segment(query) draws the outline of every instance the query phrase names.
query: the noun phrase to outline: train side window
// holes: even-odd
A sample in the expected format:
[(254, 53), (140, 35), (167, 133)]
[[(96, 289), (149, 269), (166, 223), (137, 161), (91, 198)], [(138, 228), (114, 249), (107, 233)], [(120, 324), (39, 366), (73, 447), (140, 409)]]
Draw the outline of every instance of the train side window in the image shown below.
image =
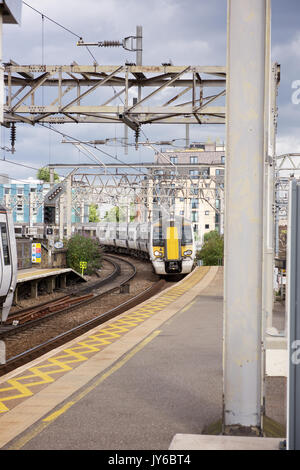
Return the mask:
[(191, 227), (188, 225), (182, 225), (182, 241), (181, 239), (182, 245), (188, 244), (192, 244), (193, 243)]
[(1, 234), (1, 238), (3, 251), (4, 265), (10, 265), (10, 261), (9, 246), (8, 241), (7, 228), (5, 223), (0, 223)]
[(153, 229), (153, 246), (164, 246), (164, 242), (163, 235), (162, 226), (160, 225), (158, 226), (154, 226)]

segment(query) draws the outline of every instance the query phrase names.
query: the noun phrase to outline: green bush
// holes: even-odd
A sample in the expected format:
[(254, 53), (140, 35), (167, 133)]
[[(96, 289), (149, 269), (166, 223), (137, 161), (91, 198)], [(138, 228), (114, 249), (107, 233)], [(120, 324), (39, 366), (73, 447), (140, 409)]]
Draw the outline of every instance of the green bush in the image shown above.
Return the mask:
[(216, 230), (214, 230), (204, 235), (204, 242), (202, 248), (196, 253), (196, 258), (203, 260), (203, 265), (208, 266), (212, 266), (222, 264), (224, 253), (224, 241), (223, 236), (219, 234)]
[(84, 271), (84, 274), (92, 274), (96, 269), (100, 268), (101, 264), (101, 254), (100, 249), (98, 243), (94, 240), (80, 235), (76, 235), (68, 241), (67, 248), (67, 263), (69, 267), (80, 273), (83, 271), (80, 266), (80, 262), (83, 261), (87, 262), (87, 267)]

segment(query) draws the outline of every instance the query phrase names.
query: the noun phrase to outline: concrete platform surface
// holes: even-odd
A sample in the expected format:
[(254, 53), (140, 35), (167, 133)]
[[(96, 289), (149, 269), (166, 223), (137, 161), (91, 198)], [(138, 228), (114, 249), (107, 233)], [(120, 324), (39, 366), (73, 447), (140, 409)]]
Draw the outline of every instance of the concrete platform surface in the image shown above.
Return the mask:
[(22, 270), (18, 271), (17, 276), (17, 282), (20, 283), (27, 281), (33, 280), (55, 275), (71, 272), (74, 271), (70, 268), (50, 268), (48, 269), (34, 269)]
[(173, 439), (169, 448), (169, 450), (279, 450), (279, 445), (282, 439), (274, 438), (249, 437), (231, 436), (223, 436), (182, 434), (176, 434)]
[[(125, 312), (116, 319), (112, 319), (88, 332), (82, 336), (5, 376), (0, 378), (0, 449), (11, 450), (155, 450), (175, 449), (174, 445), (186, 450), (201, 449), (196, 438), (201, 437), (201, 445), (208, 449), (216, 438), (214, 449), (223, 448), (224, 444), (240, 450), (246, 443), (245, 438), (231, 437), (229, 442), (224, 436), (216, 436), (209, 442), (210, 436), (200, 434), (210, 425), (222, 418), (222, 407), (223, 267), (200, 267), (176, 285), (168, 288), (142, 304)], [(268, 417), (285, 425), (286, 376), (266, 376), (266, 412)], [(277, 449), (280, 439), (259, 439), (246, 445), (255, 450), (258, 445)], [(178, 436), (184, 436), (185, 442), (178, 440)], [(192, 436), (187, 443), (186, 436)]]

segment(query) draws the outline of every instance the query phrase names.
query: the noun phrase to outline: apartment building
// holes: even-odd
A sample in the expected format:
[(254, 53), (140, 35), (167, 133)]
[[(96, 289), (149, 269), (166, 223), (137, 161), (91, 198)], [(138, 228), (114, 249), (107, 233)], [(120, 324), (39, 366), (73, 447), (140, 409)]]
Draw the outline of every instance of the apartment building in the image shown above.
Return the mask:
[(180, 150), (159, 151), (155, 153), (152, 180), (152, 194), (153, 214), (160, 210), (163, 205), (167, 206), (177, 215), (181, 215), (191, 220), (196, 240), (200, 246), (203, 241), (204, 234), (212, 230), (217, 230), (223, 234), (224, 188), (225, 147), (214, 143), (192, 143), (190, 147)]
[[(42, 224), (44, 216), (43, 212), (44, 202), (44, 198), (49, 190), (50, 186), (48, 183), (42, 183), (37, 180), (28, 180), (28, 183), (24, 183), (11, 179), (6, 175), (0, 175), (0, 204), (4, 205), (12, 210), (14, 225), (22, 224), (31, 227), (35, 225)], [(72, 208), (72, 223), (81, 222), (88, 222), (88, 205), (79, 204)]]

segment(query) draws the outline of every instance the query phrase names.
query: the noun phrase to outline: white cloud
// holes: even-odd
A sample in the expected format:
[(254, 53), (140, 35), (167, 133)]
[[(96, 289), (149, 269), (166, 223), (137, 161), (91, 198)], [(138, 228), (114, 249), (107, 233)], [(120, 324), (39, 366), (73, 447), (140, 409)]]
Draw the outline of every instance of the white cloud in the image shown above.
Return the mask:
[[(175, 65), (224, 65), (226, 60), (226, 0), (155, 0), (151, 2), (139, 0), (50, 0), (27, 0), (31, 5), (75, 33), (82, 36), (87, 41), (120, 40), (129, 35), (135, 35), (137, 25), (143, 25), (143, 64), (156, 65), (171, 59)], [(93, 60), (85, 48), (75, 46), (78, 38), (45, 19), (44, 24), (44, 50), (42, 50), (42, 21), (40, 16), (24, 5), (22, 26), (4, 25), (3, 52), (4, 60), (14, 59), (21, 64), (40, 64), (43, 51), (46, 64), (68, 64), (75, 60), (80, 64), (91, 64)], [(300, 78), (299, 62), (300, 50), (300, 35), (299, 28), (294, 21), (286, 40), (280, 29), (275, 30), (273, 57), (283, 63), (281, 87), (279, 91), (279, 111), (278, 152), (294, 152), (299, 150), (298, 127), (300, 106), (293, 107), (291, 100), (292, 90), (290, 86), (292, 81)], [(60, 144), (62, 137), (38, 126), (17, 125), (16, 154), (6, 154), (8, 159), (38, 167), (49, 162), (77, 161), (82, 157), (74, 147)], [(83, 140), (101, 139), (108, 137), (124, 137), (124, 125), (71, 125), (55, 126), (61, 131)], [(145, 134), (151, 141), (180, 139), (185, 139), (185, 126), (151, 125), (143, 127), (141, 139), (145, 140)], [(126, 60), (135, 62), (135, 52), (128, 52), (120, 48), (104, 48), (90, 47), (99, 64), (123, 64)], [(216, 139), (224, 142), (225, 134), (225, 126), (202, 126), (196, 125), (190, 127), (190, 141)], [(129, 148), (129, 156), (124, 154), (124, 149), (107, 146), (102, 148), (122, 160), (135, 161), (152, 159), (153, 154), (150, 150)], [(5, 171), (20, 177), (35, 176), (35, 171), (10, 164), (1, 163), (1, 171), (4, 164)], [(165, 102), (176, 93), (176, 90), (164, 89), (161, 97), (157, 96), (157, 103)], [(272, 21), (281, 25), (279, 14), (280, 5), (277, 1), (276, 17), (272, 16)], [(293, 18), (299, 14), (299, 9), (287, 11), (284, 5), (285, 13)], [(5, 136), (1, 144), (9, 145), (9, 130), (4, 130)], [(129, 141), (134, 144), (134, 133), (129, 129)], [(130, 99), (137, 94), (135, 90), (130, 90)], [(151, 92), (151, 88), (143, 90), (143, 96)], [(280, 35), (280, 43), (277, 36), (278, 30)], [(185, 101), (186, 94), (180, 101)], [(114, 160), (103, 156), (108, 161)]]

